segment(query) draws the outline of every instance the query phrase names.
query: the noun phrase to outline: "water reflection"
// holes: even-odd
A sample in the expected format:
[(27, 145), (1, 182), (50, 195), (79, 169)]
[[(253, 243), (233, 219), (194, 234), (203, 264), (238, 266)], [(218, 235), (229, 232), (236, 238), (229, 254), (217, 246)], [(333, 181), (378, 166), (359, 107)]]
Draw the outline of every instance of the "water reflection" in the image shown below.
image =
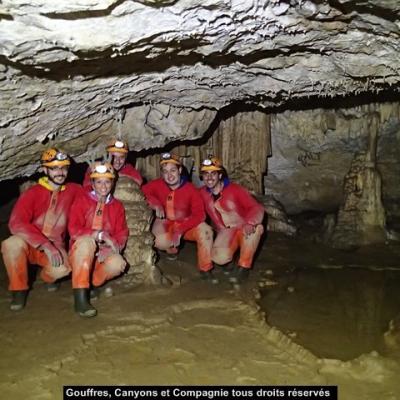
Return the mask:
[(387, 329), (389, 320), (393, 318), (400, 310), (400, 298), (399, 294), (400, 280), (400, 271), (376, 271), (357, 268), (329, 269), (317, 269), (297, 269), (278, 278), (279, 285), (270, 288), (262, 292), (261, 306), (266, 312), (268, 323), (278, 328), (289, 335), (296, 342), (307, 348), (320, 357), (347, 360), (375, 350), (384, 353), (383, 340), (383, 334)]

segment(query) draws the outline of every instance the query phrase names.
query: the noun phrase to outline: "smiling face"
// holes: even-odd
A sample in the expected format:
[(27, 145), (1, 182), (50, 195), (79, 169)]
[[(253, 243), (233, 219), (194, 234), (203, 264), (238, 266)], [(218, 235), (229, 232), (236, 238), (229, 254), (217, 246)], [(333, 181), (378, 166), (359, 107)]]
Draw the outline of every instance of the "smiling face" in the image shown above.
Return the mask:
[(99, 199), (105, 200), (105, 199), (111, 191), (113, 186), (113, 180), (109, 178), (95, 178), (93, 179), (92, 180), (92, 187), (96, 194)]
[(217, 193), (219, 192), (220, 184), (222, 180), (222, 173), (219, 171), (204, 171), (206, 172), (202, 172), (202, 176), (205, 186), (213, 192)]
[(166, 183), (171, 189), (175, 189), (179, 187), (180, 183), (181, 174), (182, 168), (176, 164), (171, 162), (170, 164), (169, 162), (161, 165), (161, 175), (163, 179)]
[(69, 166), (54, 166), (52, 167), (43, 167), (45, 174), (51, 182), (53, 184), (56, 186), (60, 186), (64, 184), (66, 180), (68, 173)]
[(127, 153), (115, 152), (111, 152), (112, 160), (112, 165), (116, 171), (120, 171), (122, 169), (126, 162), (127, 157)]

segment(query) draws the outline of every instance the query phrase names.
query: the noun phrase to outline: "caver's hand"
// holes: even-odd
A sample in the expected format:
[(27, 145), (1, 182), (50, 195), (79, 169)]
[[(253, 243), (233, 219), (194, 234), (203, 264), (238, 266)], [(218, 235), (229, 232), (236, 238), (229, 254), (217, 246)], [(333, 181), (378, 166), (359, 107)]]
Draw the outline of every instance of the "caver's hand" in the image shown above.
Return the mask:
[(108, 232), (104, 232), (103, 230), (102, 235), (102, 242), (111, 248), (115, 253), (119, 253), (119, 251), (118, 247), (115, 243), (113, 239), (111, 237)]
[(250, 224), (245, 224), (242, 229), (245, 236), (248, 236), (252, 234), (256, 231), (256, 227), (254, 225)]
[(175, 248), (179, 247), (182, 234), (178, 232), (174, 232), (172, 235), (171, 243), (171, 247), (175, 247)]
[(161, 206), (155, 206), (154, 209), (156, 217), (160, 219), (164, 219), (165, 217), (165, 211), (163, 207), (163, 206), (159, 205)]
[(63, 259), (62, 255), (58, 249), (52, 244), (49, 242), (44, 244), (39, 248), (46, 254), (46, 255), (52, 266), (56, 268), (63, 264)]

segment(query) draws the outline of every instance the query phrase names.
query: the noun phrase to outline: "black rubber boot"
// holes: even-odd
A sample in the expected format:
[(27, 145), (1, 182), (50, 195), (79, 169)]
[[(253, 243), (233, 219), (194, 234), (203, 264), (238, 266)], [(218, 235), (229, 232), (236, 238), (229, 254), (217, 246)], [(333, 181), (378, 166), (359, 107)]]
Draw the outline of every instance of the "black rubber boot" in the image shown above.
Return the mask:
[(229, 282), (234, 283), (242, 283), (247, 280), (250, 272), (250, 269), (241, 267), (238, 266), (234, 271), (229, 278)]
[(247, 280), (249, 276), (250, 270), (249, 268), (238, 267), (237, 276), (236, 274), (239, 283), (241, 283)]
[(111, 286), (107, 286), (107, 284), (102, 285), (104, 286), (98, 287), (93, 287), (90, 291), (90, 300), (96, 300), (100, 297), (110, 298), (111, 297), (114, 295), (113, 290)]
[(97, 315), (97, 311), (90, 303), (88, 298), (89, 294), (89, 289), (83, 288), (79, 288), (81, 289), (73, 289), (74, 295), (74, 304), (75, 310), (80, 316), (85, 317), (93, 317)]
[(208, 281), (213, 284), (217, 284), (219, 283), (219, 279), (213, 274), (211, 270), (207, 271), (200, 271), (200, 276), (201, 280)]
[(55, 281), (57, 282), (50, 283), (46, 283), (45, 286), (47, 291), (50, 292), (55, 292), (59, 290), (61, 286), (61, 282)]
[(12, 300), (10, 306), (10, 310), (13, 311), (18, 311), (22, 310), (25, 306), (28, 292), (27, 290), (23, 290), (21, 291), (12, 291)]
[(100, 289), (99, 287), (95, 287), (91, 289), (90, 290), (90, 300), (97, 300), (100, 296)]
[(221, 267), (224, 275), (228, 276), (232, 275), (235, 271), (235, 266), (233, 262), (232, 261), (227, 264), (222, 266)]

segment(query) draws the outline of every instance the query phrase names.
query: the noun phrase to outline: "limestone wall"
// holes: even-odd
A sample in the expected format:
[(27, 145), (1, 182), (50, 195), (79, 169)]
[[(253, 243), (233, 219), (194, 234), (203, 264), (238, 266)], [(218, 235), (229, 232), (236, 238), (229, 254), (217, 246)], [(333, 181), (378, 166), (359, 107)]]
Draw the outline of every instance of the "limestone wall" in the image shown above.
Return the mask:
[(289, 213), (296, 213), (308, 210), (330, 211), (338, 209), (343, 197), (343, 179), (348, 172), (355, 153), (368, 151), (369, 122), (368, 113), (377, 112), (379, 116), (377, 155), (377, 167), (382, 177), (382, 197), (389, 219), (400, 217), (398, 202), (400, 195), (400, 126), (399, 103), (383, 103), (370, 106), (336, 109), (317, 109), (305, 111), (287, 111), (273, 116), (271, 126), (272, 154), (268, 161), (268, 173), (264, 180), (266, 194), (273, 195), (282, 202)]

